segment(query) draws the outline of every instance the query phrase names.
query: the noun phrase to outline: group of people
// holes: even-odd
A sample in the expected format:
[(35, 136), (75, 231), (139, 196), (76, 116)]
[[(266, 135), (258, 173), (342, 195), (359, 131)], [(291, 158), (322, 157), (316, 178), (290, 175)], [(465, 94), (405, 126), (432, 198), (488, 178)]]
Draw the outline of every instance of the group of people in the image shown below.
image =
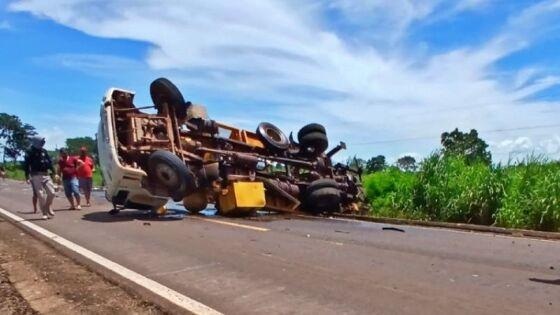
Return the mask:
[(65, 195), (70, 204), (70, 210), (81, 210), (81, 206), (80, 190), (83, 192), (86, 200), (85, 206), (91, 206), (92, 177), (95, 168), (93, 160), (88, 154), (87, 148), (81, 147), (79, 156), (70, 156), (65, 148), (59, 150), (58, 170), (56, 171), (53, 163), (46, 149), (44, 149), (45, 139), (37, 136), (31, 139), (31, 147), (26, 153), (23, 165), (25, 173), (26, 181), (32, 185), (33, 193), (33, 203), (34, 213), (36, 213), (38, 203), (44, 219), (52, 218), (55, 214), (52, 208), (52, 204), (55, 196), (55, 187), (53, 180), (58, 183), (61, 179)]

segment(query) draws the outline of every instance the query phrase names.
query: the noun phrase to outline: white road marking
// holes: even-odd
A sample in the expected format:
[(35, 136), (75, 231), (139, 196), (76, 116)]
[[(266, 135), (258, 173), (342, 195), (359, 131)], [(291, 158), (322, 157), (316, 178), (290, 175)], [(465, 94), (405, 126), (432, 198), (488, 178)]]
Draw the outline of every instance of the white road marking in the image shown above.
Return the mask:
[(14, 214), (4, 209), (0, 208), (0, 213), (20, 224), (27, 227), (72, 251), (77, 253), (86, 258), (106, 268), (163, 298), (191, 313), (203, 315), (214, 315), (223, 314), (206, 305), (186, 296), (129, 269), (97, 254), (60, 236), (49, 231)]
[(220, 220), (204, 218), (196, 218), (196, 219), (205, 221), (210, 222), (231, 226), (248, 229), (262, 232), (266, 232), (270, 230), (267, 228), (258, 227), (249, 225), (239, 224), (237, 223)]

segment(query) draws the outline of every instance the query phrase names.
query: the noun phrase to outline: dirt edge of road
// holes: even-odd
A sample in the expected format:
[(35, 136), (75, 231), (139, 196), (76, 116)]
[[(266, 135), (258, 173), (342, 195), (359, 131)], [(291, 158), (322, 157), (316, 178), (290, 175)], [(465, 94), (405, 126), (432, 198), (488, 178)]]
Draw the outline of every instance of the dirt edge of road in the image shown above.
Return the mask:
[(85, 258), (79, 259), (48, 241), (7, 218), (0, 216), (0, 283), (0, 295), (8, 297), (0, 302), (0, 313), (5, 314), (69, 313), (104, 314), (166, 314), (178, 311), (169, 309), (144, 295), (132, 286), (115, 277), (107, 277), (106, 272), (99, 272), (103, 269), (84, 262)]
[(433, 228), (439, 228), (471, 232), (490, 233), (510, 236), (515, 237), (521, 237), (554, 240), (560, 240), (560, 232), (549, 232), (532, 230), (514, 229), (500, 227), (479, 225), (462, 223), (456, 223), (433, 221), (424, 221), (416, 220), (366, 216), (343, 214), (333, 214), (329, 216), (337, 218), (369, 222), (389, 224), (417, 226)]

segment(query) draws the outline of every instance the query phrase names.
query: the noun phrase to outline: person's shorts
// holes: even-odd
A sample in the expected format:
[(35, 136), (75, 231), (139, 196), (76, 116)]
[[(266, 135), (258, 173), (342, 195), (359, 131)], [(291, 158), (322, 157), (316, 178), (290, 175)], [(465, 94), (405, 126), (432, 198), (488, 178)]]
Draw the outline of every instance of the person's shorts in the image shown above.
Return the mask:
[(33, 197), (37, 198), (38, 197), (36, 187), (35, 189), (35, 185), (31, 184), (33, 185), (31, 185), (33, 193)]
[(79, 178), (79, 187), (81, 191), (85, 193), (87, 192), (91, 192), (92, 190), (92, 179), (91, 177), (89, 178)]
[(79, 197), (79, 185), (78, 180), (77, 178), (73, 178), (71, 179), (63, 179), (63, 185), (65, 194), (67, 198), (71, 198), (73, 196), (72, 195), (77, 198)]

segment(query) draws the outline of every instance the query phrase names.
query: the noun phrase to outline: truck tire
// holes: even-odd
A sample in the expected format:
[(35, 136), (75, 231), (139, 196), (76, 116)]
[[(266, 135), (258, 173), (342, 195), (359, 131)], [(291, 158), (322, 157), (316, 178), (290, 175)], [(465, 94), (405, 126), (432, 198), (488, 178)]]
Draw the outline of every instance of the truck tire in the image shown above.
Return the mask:
[(201, 211), (205, 210), (207, 208), (208, 204), (207, 195), (205, 190), (201, 190), (191, 194), (183, 198), (183, 204), (186, 209), (187, 210), (192, 214), (197, 214)]
[(193, 192), (197, 188), (195, 176), (189, 169), (181, 159), (174, 154), (168, 151), (159, 150), (154, 152), (149, 156), (148, 163), (149, 179), (155, 182), (166, 189), (169, 197), (173, 198), (174, 201), (179, 201), (183, 199), (183, 197)]
[(306, 201), (306, 207), (311, 213), (318, 214), (324, 212), (330, 213), (340, 211), (341, 193), (337, 188), (326, 187), (324, 188), (317, 189), (307, 194)]
[(256, 132), (257, 134), (269, 149), (275, 152), (280, 152), (288, 149), (290, 143), (288, 139), (284, 133), (280, 129), (274, 125), (266, 122), (263, 122), (258, 125)]
[(160, 112), (162, 110), (163, 104), (167, 103), (170, 109), (171, 110), (175, 110), (178, 119), (183, 120), (187, 115), (187, 109), (188, 105), (186, 104), (182, 94), (179, 90), (171, 81), (166, 78), (159, 78), (150, 83), (150, 93), (151, 97), (156, 109)]
[(322, 178), (311, 182), (306, 191), (307, 195), (319, 189), (326, 188), (334, 188), (338, 189), (338, 184), (334, 179), (328, 178)]
[(306, 125), (299, 130), (298, 133), (298, 141), (301, 141), (302, 137), (310, 133), (314, 132), (318, 132), (322, 133), (326, 135), (326, 130), (324, 126), (320, 124), (316, 123), (313, 123)]
[(325, 152), (328, 147), (328, 139), (325, 133), (316, 131), (316, 132), (307, 133), (299, 139), (299, 142), (304, 154), (310, 155), (317, 156)]

